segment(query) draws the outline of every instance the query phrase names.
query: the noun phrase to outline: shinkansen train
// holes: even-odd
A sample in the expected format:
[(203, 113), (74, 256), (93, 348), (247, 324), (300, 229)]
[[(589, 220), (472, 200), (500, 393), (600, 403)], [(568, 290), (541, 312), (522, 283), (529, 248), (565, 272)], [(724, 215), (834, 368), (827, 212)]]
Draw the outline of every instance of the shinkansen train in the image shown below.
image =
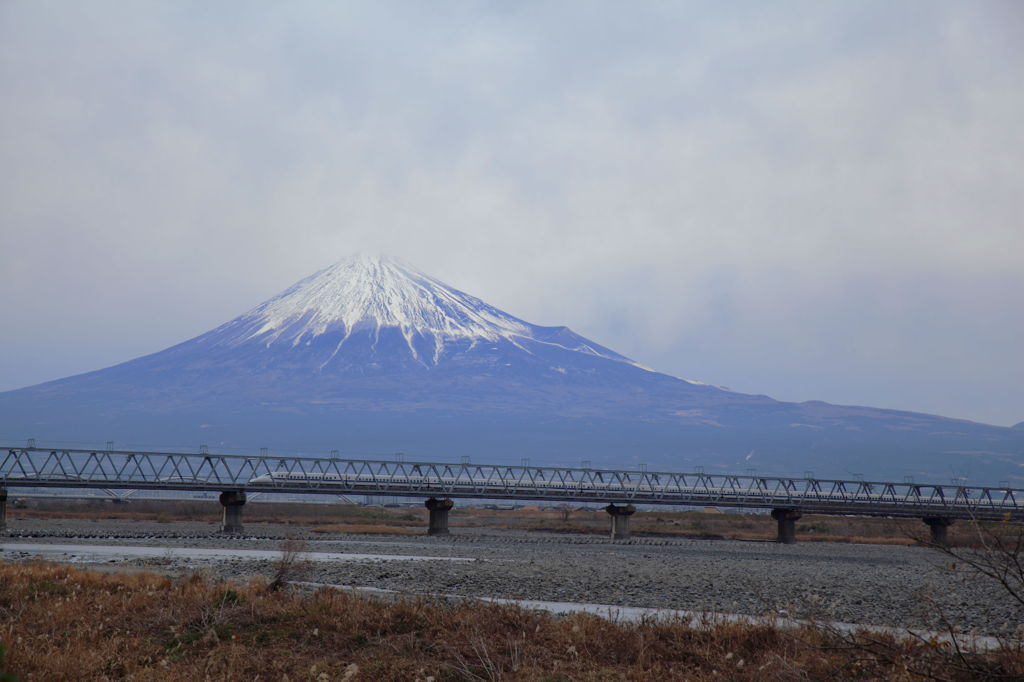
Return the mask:
[[(407, 485), (478, 485), (482, 483), (494, 485), (503, 482), (499, 480), (481, 481), (465, 477), (446, 475), (418, 474), (396, 475), (391, 474), (298, 472), (275, 471), (249, 479), (250, 484), (297, 483), (308, 482), (336, 483), (349, 485), (370, 484)], [(525, 477), (518, 479), (508, 479), (503, 481), (506, 486), (529, 488), (591, 489), (600, 490), (625, 490), (636, 486), (627, 486), (618, 481), (593, 480), (589, 481), (575, 481), (538, 477), (530, 478)], [(655, 481), (653, 486), (645, 484), (643, 489), (667, 489)]]
[(709, 479), (704, 485), (665, 484), (658, 474), (649, 474), (631, 481), (609, 475), (606, 479), (599, 471), (589, 480), (565, 480), (550, 476), (544, 479), (542, 470), (532, 477), (480, 480), (465, 476), (427, 474), (414, 471), (404, 475), (360, 473), (313, 473), (277, 471), (249, 479), (251, 484), (321, 483), (364, 488), (385, 485), (390, 488), (429, 486), (449, 487), (458, 486), (493, 487), (507, 490), (563, 490), (581, 494), (589, 493), (691, 495), (699, 498), (756, 494), (767, 500), (839, 501), (857, 503), (878, 503), (916, 500), (925, 503), (983, 504), (987, 506), (1016, 508), (1014, 497), (983, 499), (971, 496), (971, 488), (957, 488), (954, 492), (942, 486), (915, 485), (904, 495), (880, 492), (871, 484), (863, 484), (857, 491), (829, 488), (832, 481), (818, 481), (818, 489), (775, 489), (774, 479), (756, 478), (747, 480), (741, 485), (713, 485)]

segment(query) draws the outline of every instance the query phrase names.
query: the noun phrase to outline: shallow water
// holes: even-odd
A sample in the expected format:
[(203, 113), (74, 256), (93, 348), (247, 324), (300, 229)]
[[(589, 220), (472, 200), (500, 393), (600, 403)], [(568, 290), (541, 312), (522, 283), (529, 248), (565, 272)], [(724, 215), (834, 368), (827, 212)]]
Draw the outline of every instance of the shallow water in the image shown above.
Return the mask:
[[(166, 546), (121, 546), (23, 543), (2, 542), (0, 546), (0, 552), (21, 552), (34, 555), (63, 554), (63, 560), (85, 562), (89, 561), (143, 558), (195, 559), (219, 559), (274, 560), (281, 557), (281, 550), (222, 549), (170, 547)], [(317, 562), (388, 561), (442, 561), (469, 562), (475, 560), (467, 557), (451, 557), (323, 552), (301, 552), (302, 559)]]

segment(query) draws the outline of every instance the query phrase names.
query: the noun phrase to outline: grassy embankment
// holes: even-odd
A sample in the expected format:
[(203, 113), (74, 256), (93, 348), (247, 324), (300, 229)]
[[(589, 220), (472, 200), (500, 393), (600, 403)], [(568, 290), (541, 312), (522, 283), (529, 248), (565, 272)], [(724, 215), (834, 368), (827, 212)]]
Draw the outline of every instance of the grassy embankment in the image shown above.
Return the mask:
[(0, 670), (20, 680), (182, 680), (186, 679), (237, 680), (643, 680), (938, 679), (1023, 678), (1024, 652), (1019, 647), (982, 655), (962, 654), (935, 642), (896, 639), (871, 633), (845, 636), (809, 628), (777, 628), (767, 625), (732, 624), (695, 628), (681, 622), (618, 624), (587, 614), (561, 618), (513, 607), (416, 599), (389, 602), (328, 590), (309, 595), (270, 590), (262, 579), (243, 585), (216, 584), (197, 574), (179, 580), (147, 574), (104, 574), (49, 564), (0, 564), (0, 640), (7, 653)]

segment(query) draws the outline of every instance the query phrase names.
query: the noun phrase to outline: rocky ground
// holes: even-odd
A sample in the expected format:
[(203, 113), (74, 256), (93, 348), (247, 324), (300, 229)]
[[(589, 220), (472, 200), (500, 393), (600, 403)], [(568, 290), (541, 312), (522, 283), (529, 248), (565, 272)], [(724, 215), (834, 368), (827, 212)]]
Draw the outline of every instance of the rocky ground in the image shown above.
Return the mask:
[[(943, 618), (961, 628), (987, 634), (1009, 633), (1024, 624), (1024, 614), (1000, 587), (957, 566), (941, 553), (922, 547), (812, 543), (790, 545), (734, 540), (640, 539), (615, 543), (595, 537), (462, 529), (444, 539), (413, 536), (324, 535), (290, 524), (247, 524), (244, 538), (218, 536), (215, 524), (129, 521), (48, 521), (9, 520), (0, 560), (28, 559), (16, 543), (135, 545), (163, 547), (218, 547), (271, 550), (275, 557), (289, 536), (305, 544), (306, 551), (392, 555), (465, 557), (471, 561), (349, 561), (300, 563), (291, 578), (321, 583), (382, 588), (407, 593), (434, 593), (801, 617), (833, 621), (943, 630)], [(254, 574), (272, 576), (277, 559), (231, 560), (162, 557), (114, 562), (117, 567), (141, 566), (177, 573), (201, 570), (226, 579), (243, 580)]]

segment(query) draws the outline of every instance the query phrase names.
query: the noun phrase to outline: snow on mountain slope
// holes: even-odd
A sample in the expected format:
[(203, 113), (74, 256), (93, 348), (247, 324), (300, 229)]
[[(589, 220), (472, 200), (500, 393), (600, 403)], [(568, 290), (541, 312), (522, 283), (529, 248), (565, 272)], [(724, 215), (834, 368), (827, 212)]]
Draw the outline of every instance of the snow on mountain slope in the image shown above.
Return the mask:
[(379, 341), (383, 330), (397, 330), (404, 339), (409, 355), (424, 365), (438, 365), (449, 343), (467, 341), (471, 343), (506, 341), (523, 350), (525, 342), (535, 342), (639, 366), (627, 358), (579, 336), (564, 327), (538, 327), (508, 314), (394, 259), (361, 255), (340, 262), (298, 282), (282, 293), (211, 332), (221, 345), (234, 347), (257, 341), (265, 347), (310, 344), (325, 336), (340, 338), (325, 365), (345, 346), (356, 332), (366, 331)]

